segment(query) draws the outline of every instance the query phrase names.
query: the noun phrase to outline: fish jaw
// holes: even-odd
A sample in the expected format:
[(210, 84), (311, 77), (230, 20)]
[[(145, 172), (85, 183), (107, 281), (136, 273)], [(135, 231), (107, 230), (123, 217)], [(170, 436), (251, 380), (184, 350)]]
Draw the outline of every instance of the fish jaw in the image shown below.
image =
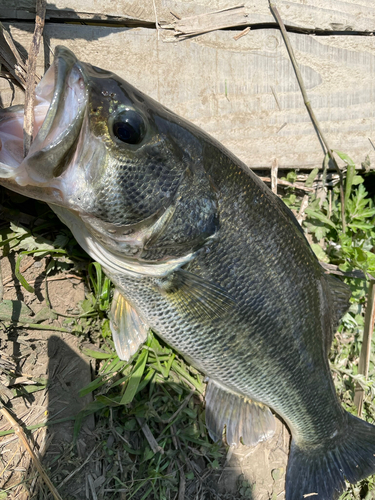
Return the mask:
[(78, 141), (85, 116), (88, 98), (87, 78), (83, 69), (72, 52), (64, 47), (57, 47), (54, 61), (36, 88), (34, 104), (34, 138), (28, 154), (24, 158), (23, 149), (23, 134), (24, 108), (20, 105), (0, 111), (0, 183), (12, 190), (44, 201), (65, 204), (64, 199), (64, 183), (62, 174), (68, 167), (73, 144)]

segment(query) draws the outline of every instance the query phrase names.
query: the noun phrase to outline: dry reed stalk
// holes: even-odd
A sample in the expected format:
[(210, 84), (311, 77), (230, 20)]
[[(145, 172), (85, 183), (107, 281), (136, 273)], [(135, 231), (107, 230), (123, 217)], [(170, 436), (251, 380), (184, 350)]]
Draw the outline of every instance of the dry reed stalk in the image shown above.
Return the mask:
[[(366, 310), (363, 336), (363, 340), (358, 367), (358, 374), (363, 374), (367, 379), (369, 368), (372, 337), (374, 328), (375, 318), (375, 280), (371, 279), (370, 280)], [(355, 389), (354, 403), (358, 409), (358, 416), (362, 416), (364, 393), (363, 389), (358, 383)]]
[(32, 448), (23, 429), (18, 423), (12, 416), (4, 406), (0, 407), (0, 411), (12, 427), (20, 440), (30, 455), (35, 466), (38, 471), (46, 484), (49, 488), (55, 500), (62, 500), (62, 498), (49, 478), (44, 469), (39, 459)]

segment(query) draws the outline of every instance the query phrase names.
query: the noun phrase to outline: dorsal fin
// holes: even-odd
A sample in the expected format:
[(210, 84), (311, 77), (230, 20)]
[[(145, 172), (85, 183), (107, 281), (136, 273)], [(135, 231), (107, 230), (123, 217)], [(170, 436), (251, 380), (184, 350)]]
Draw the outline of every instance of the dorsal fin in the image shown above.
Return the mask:
[(254, 446), (258, 443), (272, 437), (275, 431), (275, 420), (269, 408), (261, 403), (252, 401), (240, 395), (230, 391), (212, 380), (209, 380), (205, 395), (206, 407), (206, 424), (211, 438), (215, 441), (221, 440), (224, 427), (226, 427), (226, 440), (229, 446), (238, 446), (241, 440), (246, 446)]
[(325, 274), (322, 279), (324, 292), (327, 302), (327, 320), (328, 324), (325, 330), (326, 334), (325, 343), (326, 352), (329, 353), (333, 339), (335, 333), (342, 317), (348, 310), (350, 306), (349, 300), (351, 295), (350, 287), (334, 276), (329, 274)]
[(339, 323), (344, 314), (349, 310), (350, 304), (349, 300), (351, 296), (351, 292), (349, 286), (344, 283), (339, 279), (332, 275), (328, 274), (325, 277), (327, 281), (331, 300), (332, 304), (331, 311), (332, 324), (333, 330), (337, 330), (336, 329)]

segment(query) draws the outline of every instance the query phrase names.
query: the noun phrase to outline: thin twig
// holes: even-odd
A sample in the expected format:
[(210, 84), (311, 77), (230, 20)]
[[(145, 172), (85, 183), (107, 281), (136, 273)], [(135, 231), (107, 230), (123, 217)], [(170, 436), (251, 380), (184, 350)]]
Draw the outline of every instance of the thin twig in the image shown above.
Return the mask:
[[(299, 183), (294, 183), (280, 179), (278, 179), (278, 185), (285, 186), (293, 187), (300, 190), (308, 192), (315, 192), (315, 188), (305, 186), (305, 184)], [(259, 179), (263, 181), (264, 182), (270, 183), (272, 182), (270, 177), (265, 177), (259, 176)]]
[(0, 22), (0, 61), (6, 70), (24, 91), (25, 90), (26, 82), (26, 68), (24, 62), (21, 57), (13, 41), (11, 36)]
[(30, 45), (27, 63), (27, 72), (26, 83), (25, 100), (24, 123), (24, 156), (26, 156), (30, 148), (33, 136), (34, 122), (35, 81), (36, 63), (39, 51), (42, 34), (44, 26), (46, 9), (46, 0), (37, 0), (36, 5), (36, 17), (33, 37)]
[(271, 173), (271, 189), (273, 193), (277, 194), (278, 173), (278, 159), (276, 158), (274, 158), (273, 162), (272, 160)]
[(91, 492), (93, 499), (94, 500), (98, 500), (98, 496), (97, 498), (94, 482), (93, 476), (92, 478), (91, 474), (88, 474), (87, 476), (88, 482)]
[(81, 465), (81, 466), (71, 472), (59, 485), (59, 489), (60, 489), (76, 474), (88, 463), (91, 458), (91, 457), (96, 450), (102, 445), (101, 444), (100, 442), (90, 453), (86, 459)]
[(18, 423), (6, 409), (3, 405), (0, 409), (1, 412), (13, 428), (18, 437), (30, 455), (35, 466), (42, 477), (44, 481), (49, 488), (55, 500), (62, 500), (62, 499), (58, 492), (46, 473), (44, 469), (37, 456), (31, 447), (29, 443), (25, 433), (22, 428)]
[(346, 230), (345, 207), (345, 202), (343, 182), (343, 175), (338, 165), (331, 149), (324, 135), (310, 103), (299, 67), (288, 35), (275, 3), (270, 0), (269, 3), (271, 11), (279, 25), (287, 50), (293, 66), (306, 108), (315, 127), (326, 149), (330, 159), (338, 172), (340, 179), (341, 214), (342, 216), (342, 227), (344, 233)]
[(0, 478), (3, 477), (8, 468), (11, 466), (12, 461), (15, 456), (20, 450), (20, 446), (19, 446), (17, 447), (16, 447), (14, 452), (12, 456), (8, 459), (8, 461), (6, 465), (3, 469), (0, 474)]
[(179, 476), (179, 485), (178, 496), (178, 500), (184, 500), (185, 498), (186, 480), (183, 468), (178, 459), (176, 457), (177, 466), (178, 464)]
[(365, 274), (362, 270), (356, 269), (352, 271), (341, 271), (337, 265), (327, 263), (320, 261), (320, 265), (325, 269), (327, 274), (333, 274), (345, 277), (359, 279), (363, 280), (374, 279), (369, 273)]
[(233, 39), (237, 41), (238, 40), (242, 37), (249, 33), (251, 29), (252, 28), (248, 27), (246, 28), (238, 34), (234, 36), (233, 35)]
[[(276, 91), (273, 86), (270, 86), (271, 90), (277, 105), (278, 108), (281, 112), (281, 108), (282, 109), (279, 101), (278, 98)], [(283, 126), (284, 126), (287, 124), (285, 123)], [(280, 128), (279, 131), (281, 130)]]
[(186, 407), (190, 400), (190, 399), (192, 396), (196, 391), (196, 389), (194, 387), (183, 402), (175, 412), (169, 419), (162, 419), (159, 417), (161, 422), (165, 424), (168, 424), (174, 421), (180, 412)]
[(327, 153), (324, 159), (323, 165), (322, 180), (323, 188), (326, 184), (327, 173), (329, 166), (329, 156)]
[(16, 326), (18, 328), (22, 328), (40, 330), (53, 331), (57, 331), (65, 333), (70, 333), (72, 332), (68, 329), (62, 327), (56, 326), (50, 326), (48, 325), (31, 323), (27, 320), (22, 320), (20, 319), (16, 321), (10, 320), (9, 321), (9, 317), (3, 316), (0, 315), (0, 321), (8, 322), (12, 324), (12, 326)]
[(0, 259), (0, 302), (2, 302), (4, 293), (4, 286), (2, 274), (2, 269), (1, 265), (2, 259)]
[(136, 419), (142, 430), (151, 448), (154, 453), (159, 453), (164, 454), (164, 450), (157, 442), (147, 424), (143, 418), (136, 417)]
[(297, 220), (301, 226), (305, 216), (305, 210), (308, 206), (309, 202), (309, 196), (305, 194), (302, 199), (301, 205), (298, 213)]
[[(375, 280), (371, 280), (370, 279), (364, 326), (363, 339), (358, 368), (358, 374), (362, 374), (366, 378), (368, 377), (371, 349), (372, 336), (374, 328), (375, 318)], [(358, 409), (358, 416), (361, 416), (363, 407), (364, 389), (357, 384), (355, 390), (354, 403)]]
[(158, 21), (157, 10), (155, 2), (155, 0), (153, 0), (153, 5), (155, 17), (155, 28), (156, 26), (158, 40), (159, 40), (160, 26)]
[[(84, 278), (71, 274), (67, 274), (62, 276), (58, 275), (58, 276), (47, 277), (47, 282), (58, 281), (68, 279), (75, 279), (83, 282)], [(14, 277), (12, 276), (7, 276), (9, 277), (5, 278), (3, 284), (7, 286), (14, 286)]]

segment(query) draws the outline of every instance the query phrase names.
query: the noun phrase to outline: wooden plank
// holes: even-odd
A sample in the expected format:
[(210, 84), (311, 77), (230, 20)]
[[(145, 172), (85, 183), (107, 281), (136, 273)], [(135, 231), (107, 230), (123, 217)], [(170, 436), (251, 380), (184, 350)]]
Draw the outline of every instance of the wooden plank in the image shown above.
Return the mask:
[[(143, 2), (124, 0), (104, 2), (100, 0), (80, 0), (78, 4), (72, 0), (58, 0), (54, 3), (47, 3), (46, 20), (76, 20), (80, 19), (84, 21), (102, 22), (109, 21), (120, 23), (128, 23), (132, 24), (132, 21), (143, 22), (150, 22), (155, 23), (155, 11), (153, 7), (152, 1), (143, 6)], [(28, 20), (33, 20), (35, 17), (35, 0), (1, 0), (0, 11), (0, 19), (11, 19), (23, 21)], [(173, 17), (170, 13), (170, 21)]]
[[(48, 5), (47, 12), (47, 19), (78, 19), (102, 21), (108, 20), (114, 22), (130, 22), (134, 20), (155, 23), (155, 11), (159, 22), (170, 23), (176, 20), (171, 11), (181, 18), (208, 13), (237, 5), (243, 4), (248, 15), (248, 21), (251, 25), (261, 23), (274, 23), (274, 19), (270, 13), (268, 0), (246, 0), (242, 2), (223, 0), (201, 0), (193, 2), (189, 0), (159, 0), (143, 2), (136, 0), (121, 0), (104, 2), (100, 0), (82, 0), (78, 3), (74, 0), (56, 0)], [(278, 7), (281, 15), (286, 25), (299, 27), (312, 30), (345, 31), (375, 31), (375, 6), (373, 0), (308, 0), (278, 0)], [(33, 19), (35, 11), (35, 0), (2, 0), (0, 8), (0, 19)]]
[[(224, 144), (252, 168), (269, 168), (276, 157), (279, 169), (321, 167), (323, 158), (323, 151), (304, 106), (293, 70), (278, 30), (254, 30), (236, 41), (232, 37), (238, 32), (228, 31), (210, 33), (178, 43), (164, 43), (162, 33), (159, 37), (155, 30), (63, 25), (46, 25), (46, 46), (53, 48), (62, 43), (72, 49), (80, 59), (115, 72), (177, 113), (197, 124)], [(291, 38), (311, 102), (332, 148), (345, 151), (359, 166), (368, 154), (371, 162), (375, 166), (375, 151), (369, 139), (375, 144), (375, 45), (372, 37), (351, 36), (319, 37), (291, 33)], [(10, 28), (15, 40), (23, 47), (28, 47), (31, 26)], [(9, 88), (1, 93), (3, 104), (9, 106), (11, 92)], [(39, 72), (43, 74), (43, 67), (40, 61)], [(0, 78), (0, 86), (8, 85)]]

